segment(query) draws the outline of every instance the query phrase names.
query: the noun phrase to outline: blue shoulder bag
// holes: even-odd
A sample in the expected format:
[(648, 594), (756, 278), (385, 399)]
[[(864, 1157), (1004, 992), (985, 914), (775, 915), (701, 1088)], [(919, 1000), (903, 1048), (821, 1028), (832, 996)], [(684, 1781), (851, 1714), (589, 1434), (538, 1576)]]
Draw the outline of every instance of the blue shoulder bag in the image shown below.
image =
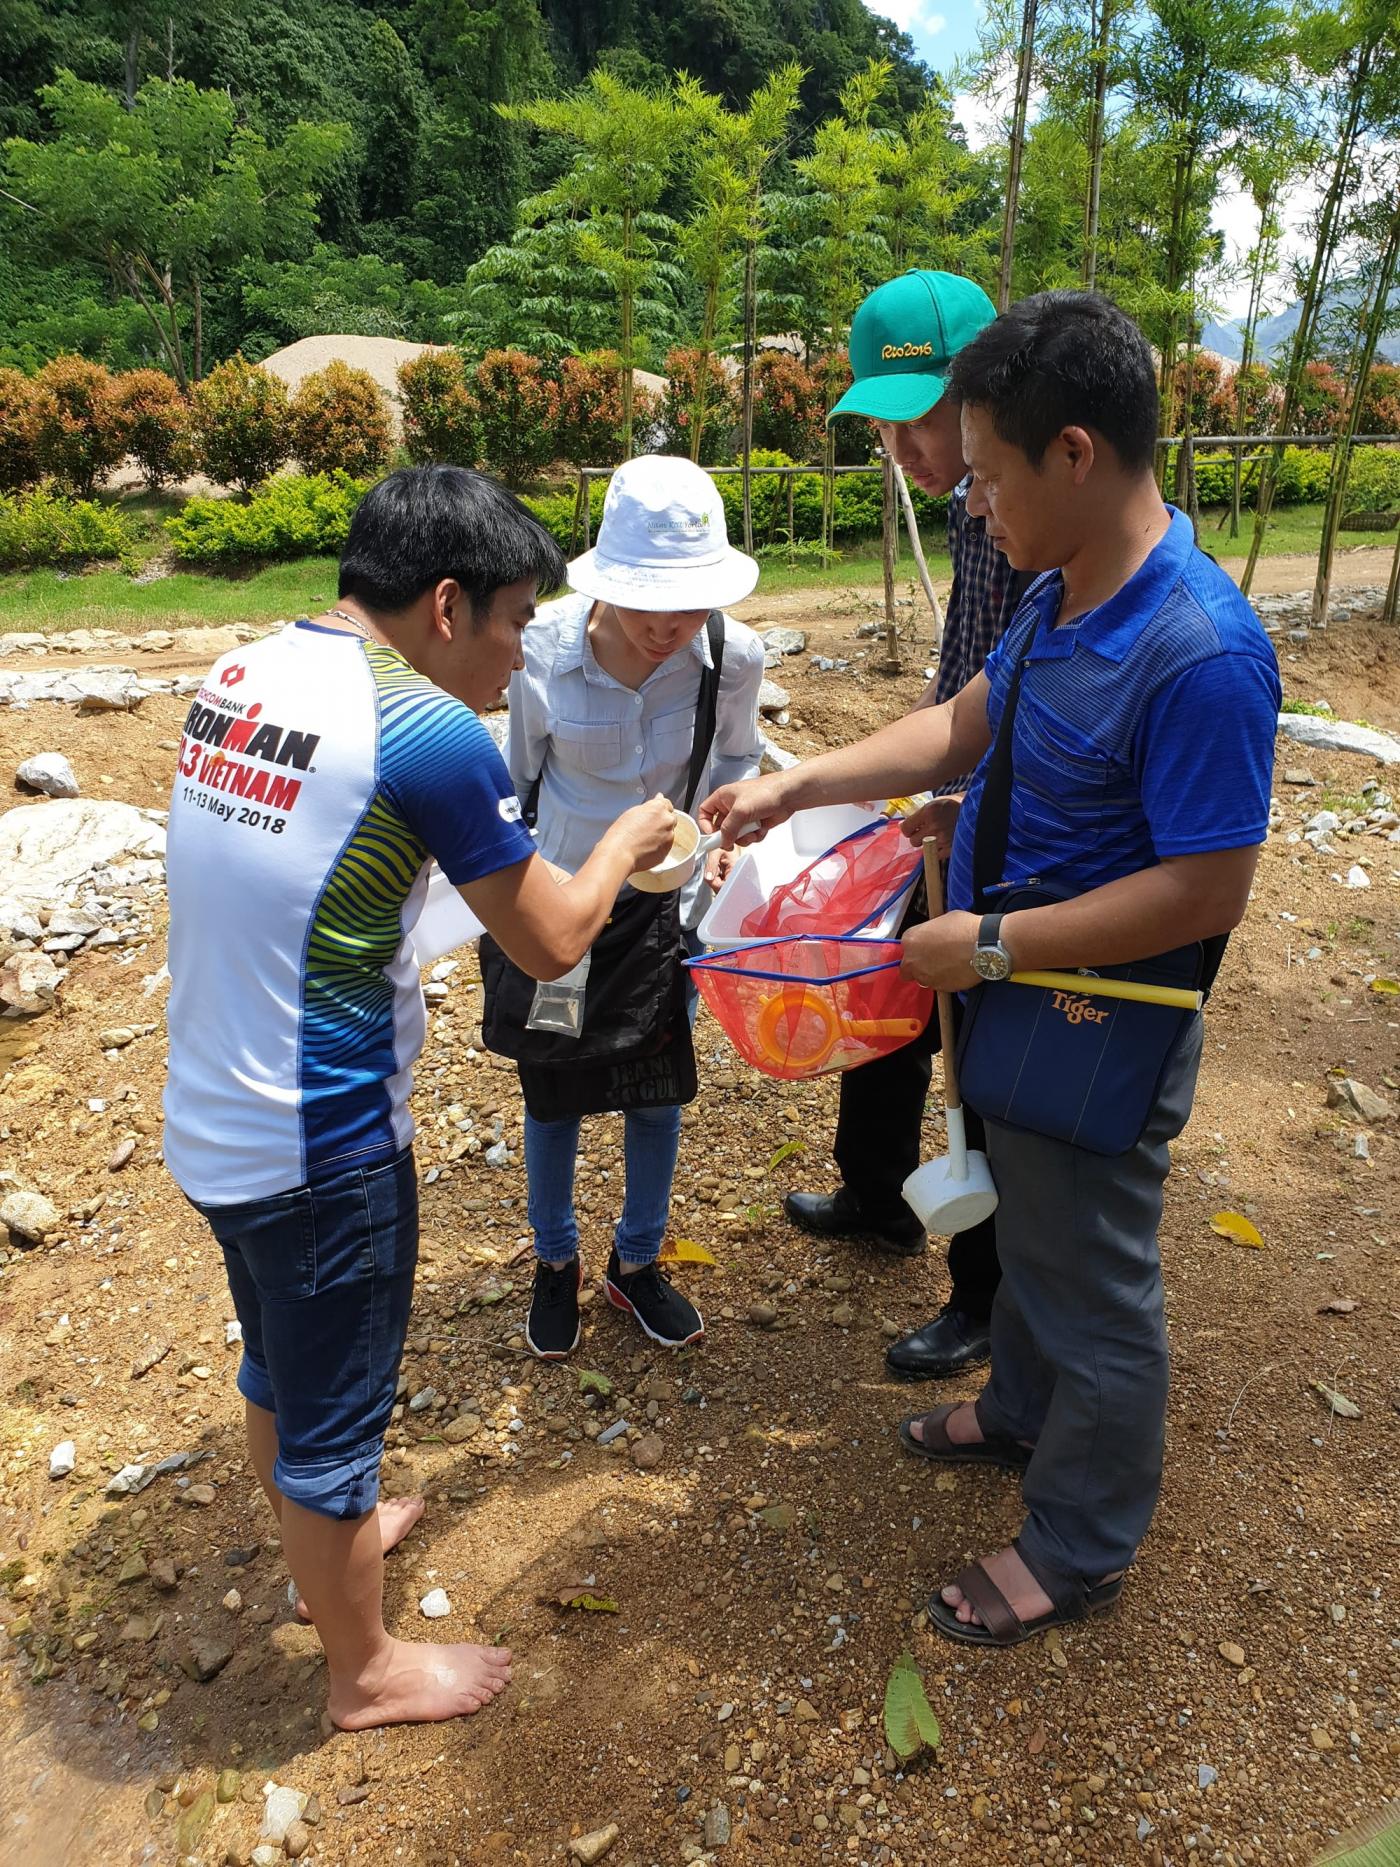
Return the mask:
[[(968, 995), (958, 1049), (958, 1071), (964, 1100), (984, 1119), (1063, 1141), (1102, 1155), (1124, 1154), (1138, 1143), (1157, 1100), (1166, 1065), (1198, 1012), (1005, 982), (982, 982)], [(1051, 904), (1066, 897), (1036, 883), (1009, 887), (1003, 882), (1014, 780), (1013, 724), (1037, 618), (1021, 643), (986, 776), (975, 830), (972, 867), (976, 911), (1003, 913)], [(1087, 987), (1097, 976), (1209, 991), (1225, 951), (1226, 935), (1126, 964), (1099, 967), (1084, 974)]]

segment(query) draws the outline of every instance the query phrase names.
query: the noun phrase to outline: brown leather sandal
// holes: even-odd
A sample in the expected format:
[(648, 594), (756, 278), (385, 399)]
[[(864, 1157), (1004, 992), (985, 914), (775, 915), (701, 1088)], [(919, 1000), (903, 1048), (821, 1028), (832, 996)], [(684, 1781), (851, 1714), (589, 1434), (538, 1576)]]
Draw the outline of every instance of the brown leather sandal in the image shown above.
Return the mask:
[[(947, 1432), (946, 1422), (951, 1413), (966, 1402), (946, 1403), (925, 1414), (910, 1416), (901, 1421), (898, 1428), (900, 1440), (906, 1449), (918, 1456), (942, 1463), (987, 1465), (1023, 1473), (1032, 1457), (1031, 1449), (1010, 1438), (998, 1435), (989, 1435), (979, 1442), (968, 1444), (953, 1443)], [(916, 1423), (921, 1426), (923, 1438), (916, 1438), (910, 1430)]]
[[(964, 1644), (1004, 1649), (1021, 1643), (1040, 1633), (1105, 1612), (1116, 1604), (1123, 1590), (1127, 1572), (1093, 1585), (1057, 1577), (1053, 1591), (1044, 1577), (1036, 1574), (1036, 1579), (1055, 1604), (1051, 1611), (1023, 1623), (979, 1560), (961, 1570), (952, 1581), (981, 1618), (981, 1624), (959, 1621), (956, 1609), (943, 1601), (941, 1591), (927, 1603), (931, 1626), (944, 1637)], [(1011, 1546), (1021, 1555), (1018, 1541)]]

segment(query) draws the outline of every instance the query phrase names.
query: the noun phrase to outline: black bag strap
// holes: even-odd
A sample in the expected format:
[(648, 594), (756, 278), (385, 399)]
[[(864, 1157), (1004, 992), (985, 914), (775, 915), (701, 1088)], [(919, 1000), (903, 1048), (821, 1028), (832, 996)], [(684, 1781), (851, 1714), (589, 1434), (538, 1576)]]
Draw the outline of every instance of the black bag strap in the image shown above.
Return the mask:
[[(723, 665), (725, 641), (723, 613), (713, 609), (707, 618), (706, 630), (711, 662), (703, 667), (697, 702), (695, 730), (682, 807), (689, 810), (693, 803), (708, 760), (715, 733), (720, 680)], [(543, 766), (533, 780), (522, 806), (523, 820), (530, 829), (536, 827)]]
[(1013, 747), (1014, 725), (1023, 675), (1032, 641), (1040, 620), (1038, 610), (1015, 648), (1015, 663), (1005, 698), (997, 735), (990, 753), (974, 831), (972, 874), (974, 897), (980, 912), (991, 911), (991, 892), (1003, 881), (1009, 834), (1013, 779)]
[(707, 619), (706, 630), (711, 662), (703, 667), (697, 703), (695, 729), (686, 787), (682, 807), (690, 811), (707, 764), (715, 733), (720, 680), (723, 664), (725, 640), (723, 614), (713, 609)]
[[(994, 911), (996, 903), (991, 892), (1003, 884), (1010, 823), (1011, 800), (1014, 779), (1013, 758), (1014, 721), (1020, 695), (1022, 679), (1040, 617), (1038, 611), (1030, 627), (1017, 645), (1016, 660), (987, 769), (974, 832), (972, 871), (974, 899), (980, 912)], [(1202, 956), (1198, 988), (1208, 997), (1219, 970), (1228, 944), (1228, 933), (1201, 941)]]

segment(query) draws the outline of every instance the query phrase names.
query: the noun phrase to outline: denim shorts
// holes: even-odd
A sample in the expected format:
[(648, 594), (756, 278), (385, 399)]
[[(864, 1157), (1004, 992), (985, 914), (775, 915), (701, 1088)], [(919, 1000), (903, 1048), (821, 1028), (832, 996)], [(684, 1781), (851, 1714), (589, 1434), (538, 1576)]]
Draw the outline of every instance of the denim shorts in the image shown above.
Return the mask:
[(283, 1495), (307, 1510), (338, 1519), (357, 1519), (376, 1505), (384, 1433), (393, 1407), (410, 1311), (418, 1245), (418, 1198), (412, 1150), (406, 1150), (387, 1164), (349, 1170), (269, 1198), (233, 1205), (199, 1206), (223, 1252), (235, 1310), (243, 1331), (243, 1358), (236, 1384), (247, 1401), (276, 1416), (279, 1447), (273, 1478)]

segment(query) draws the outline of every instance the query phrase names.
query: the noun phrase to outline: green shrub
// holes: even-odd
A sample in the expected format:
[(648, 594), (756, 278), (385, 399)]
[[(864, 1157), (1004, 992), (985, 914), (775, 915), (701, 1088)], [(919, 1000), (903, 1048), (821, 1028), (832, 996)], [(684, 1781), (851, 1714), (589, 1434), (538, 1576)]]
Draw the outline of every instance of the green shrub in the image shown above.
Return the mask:
[(193, 467), (190, 405), (173, 380), (161, 370), (141, 369), (124, 373), (115, 379), (115, 394), (128, 453), (135, 459), (147, 488), (156, 489), (170, 481), (184, 478)]
[(440, 463), (473, 467), (478, 457), (477, 411), (461, 355), (454, 350), (428, 351), (402, 365), (397, 374), (403, 413), (404, 445), (414, 463)]
[(559, 411), (559, 391), (538, 360), (518, 350), (495, 350), (486, 352), (476, 370), (473, 387), (476, 406), (480, 457), (487, 470), (499, 475), (509, 487), (519, 488), (554, 457)]
[[(550, 534), (566, 555), (577, 555), (584, 549), (581, 528), (576, 529), (577, 495), (575, 491), (523, 495), (523, 502)], [(590, 536), (595, 542), (601, 521), (608, 481), (598, 479), (589, 482)]]
[(44, 366), (34, 382), (33, 413), (34, 452), (41, 471), (78, 495), (87, 495), (126, 454), (125, 432), (111, 374), (105, 367), (76, 356), (59, 356)]
[(322, 370), (305, 377), (290, 400), (291, 449), (308, 475), (342, 471), (353, 476), (372, 476), (388, 464), (393, 446), (388, 405), (376, 381), (369, 373), (335, 359)]
[(34, 392), (31, 380), (18, 369), (0, 368), (0, 493), (14, 491), (32, 484), (39, 476), (39, 468), (34, 449)]
[(354, 510), (368, 485), (339, 470), (322, 476), (284, 475), (267, 482), (246, 501), (216, 498), (192, 498), (180, 513), (165, 522), (175, 556), (184, 561), (215, 563), (263, 561), (314, 554), (336, 555), (343, 546)]
[(1347, 483), (1345, 505), (1348, 511), (1375, 512), (1393, 512), (1400, 508), (1400, 448), (1372, 446), (1357, 448), (1352, 454)]
[(219, 366), (194, 388), (192, 409), (198, 466), (211, 480), (248, 491), (261, 484), (285, 464), (290, 455), (289, 404), (286, 388), (279, 378), (248, 362), (239, 354)]
[(31, 568), (114, 558), (131, 568), (137, 560), (137, 540), (128, 522), (118, 510), (91, 501), (68, 499), (47, 487), (0, 497), (0, 569)]
[[(1276, 483), (1275, 505), (1315, 504), (1326, 499), (1332, 472), (1331, 454), (1327, 448), (1293, 448), (1285, 448)], [(1197, 498), (1200, 507), (1227, 506), (1231, 503), (1233, 479), (1233, 455), (1228, 449), (1195, 451)], [(1245, 465), (1241, 501), (1247, 509), (1255, 505), (1260, 471), (1259, 465)], [(1168, 450), (1168, 487), (1174, 484), (1176, 450)], [(1357, 456), (1382, 450), (1357, 449)]]

